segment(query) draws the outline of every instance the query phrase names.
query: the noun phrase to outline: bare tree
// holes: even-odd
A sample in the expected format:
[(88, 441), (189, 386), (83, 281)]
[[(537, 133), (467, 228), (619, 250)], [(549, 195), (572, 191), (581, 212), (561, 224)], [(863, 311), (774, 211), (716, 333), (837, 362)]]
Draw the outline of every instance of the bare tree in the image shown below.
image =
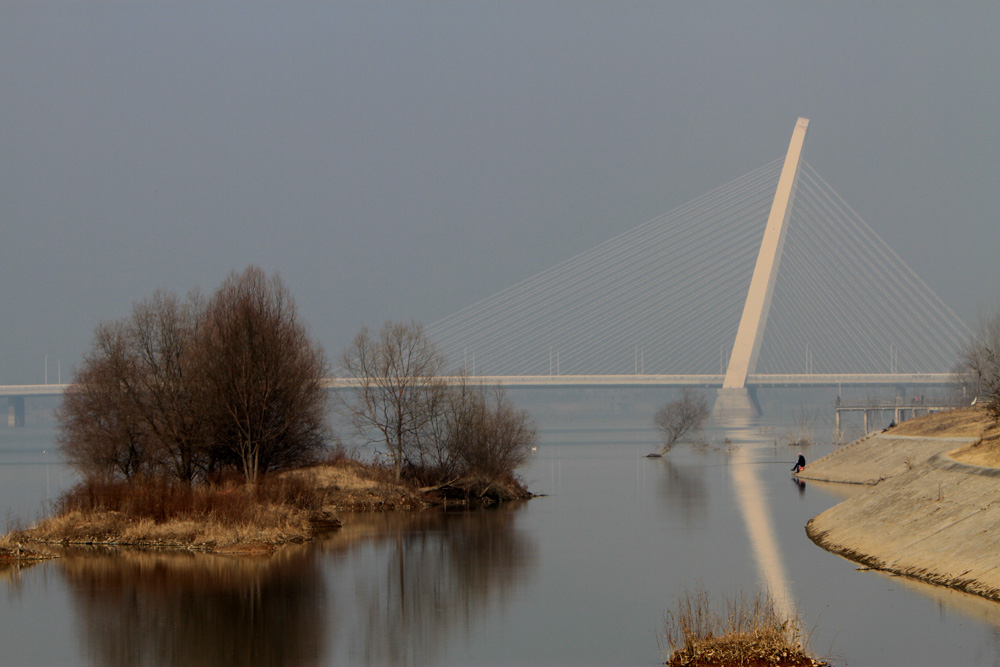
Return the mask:
[(150, 463), (145, 429), (134, 401), (134, 361), (129, 352), (125, 327), (122, 323), (99, 325), (91, 352), (85, 357), (82, 366), (76, 373), (56, 414), (60, 424), (59, 441), (68, 463), (82, 473), (86, 479), (108, 481), (116, 478), (129, 479), (149, 469)]
[(115, 476), (130, 478), (138, 472), (154, 474), (163, 472), (189, 483), (203, 471), (202, 436), (186, 383), (184, 361), (197, 321), (199, 304), (196, 294), (183, 304), (174, 296), (158, 291), (151, 299), (135, 304), (130, 317), (97, 326), (93, 348), (73, 382), (73, 388), (60, 413), (63, 427), (61, 437), (67, 456), (81, 468), (90, 468), (99, 460), (115, 459)]
[(1000, 422), (1000, 311), (991, 316), (981, 314), (976, 326), (960, 349), (959, 356), (959, 375), (962, 382), (970, 388), (977, 400), (983, 402), (992, 419)]
[(514, 407), (502, 387), (467, 386), (463, 383), (450, 396), (450, 411), (453, 416), (448, 440), (449, 448), (458, 462), (458, 468), (463, 474), (491, 479), (500, 479), (511, 476), (524, 462), (536, 441), (537, 433), (534, 424), (527, 411)]
[(261, 473), (307, 462), (327, 443), (326, 392), (319, 383), (326, 370), (323, 352), (308, 339), (296, 317), (293, 301), (278, 277), (269, 280), (259, 268), (251, 267), (241, 274), (232, 273), (207, 305), (194, 293), (184, 302), (162, 291), (135, 305), (129, 318), (98, 326), (93, 347), (77, 374), (60, 410), (60, 440), (69, 462), (90, 478), (130, 478), (141, 473), (169, 477), (189, 483), (202, 479), (210, 472), (226, 466), (237, 467), (250, 482)]
[(508, 398), (503, 387), (490, 387), (472, 383), (462, 374), (457, 374), (444, 392), (434, 391), (435, 402), (430, 408), (432, 416), (426, 427), (418, 431), (406, 457), (407, 473), (420, 483), (428, 485), (452, 484), (458, 482), (507, 481), (524, 462), (537, 438), (535, 426), (527, 411), (516, 408)]
[(661, 432), (664, 445), (660, 451), (660, 455), (667, 453), (672, 447), (684, 437), (698, 433), (709, 416), (707, 401), (703, 393), (687, 388), (683, 388), (681, 398), (667, 403), (654, 414), (654, 421), (657, 427)]
[(146, 427), (151, 456), (155, 457), (155, 465), (169, 475), (188, 484), (203, 476), (209, 463), (205, 440), (207, 432), (192, 389), (191, 346), (203, 309), (203, 304), (197, 292), (192, 292), (183, 304), (176, 296), (158, 290), (151, 298), (134, 306), (128, 329), (130, 348), (135, 357), (134, 402)]
[(430, 418), (425, 427), (418, 430), (415, 434), (414, 441), (407, 455), (408, 473), (413, 475), (415, 480), (422, 485), (430, 485), (453, 481), (461, 475), (460, 462), (455, 452), (454, 444), (454, 436), (461, 423), (464, 412), (461, 399), (467, 386), (464, 375), (458, 375), (458, 384), (453, 386), (437, 386), (431, 392), (428, 408)]
[(392, 461), (396, 479), (400, 479), (404, 465), (420, 459), (421, 442), (426, 443), (441, 408), (446, 389), (439, 377), (444, 362), (418, 323), (386, 322), (376, 335), (364, 326), (342, 357), (341, 374), (358, 381), (357, 391), (338, 394), (341, 404), (357, 430), (371, 441), (384, 444)]
[(327, 422), (327, 394), (320, 382), (327, 370), (324, 354), (319, 346), (309, 339), (303, 326), (298, 322), (294, 302), (287, 288), (277, 276), (270, 278), (258, 267), (252, 266), (241, 273), (232, 272), (208, 303), (193, 346), (194, 388), (216, 454), (223, 464), (230, 463), (241, 471), (247, 482), (254, 482), (260, 474), (308, 463), (324, 448), (329, 438)]

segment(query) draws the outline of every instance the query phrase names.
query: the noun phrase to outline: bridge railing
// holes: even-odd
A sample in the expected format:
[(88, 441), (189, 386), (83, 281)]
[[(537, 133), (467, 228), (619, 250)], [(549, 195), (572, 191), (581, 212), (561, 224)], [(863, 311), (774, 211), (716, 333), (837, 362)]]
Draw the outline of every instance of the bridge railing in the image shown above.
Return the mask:
[[(723, 374), (622, 374), (618, 375), (508, 375), (446, 376), (438, 378), (448, 384), (458, 384), (463, 380), (469, 383), (510, 386), (606, 386), (639, 387), (644, 386), (717, 388), (723, 386)], [(919, 373), (911, 374), (757, 374), (748, 376), (747, 385), (756, 387), (835, 386), (951, 386), (956, 384), (955, 376), (949, 373)], [(36, 385), (0, 385), (0, 396), (56, 396), (65, 393), (71, 384), (40, 384)], [(361, 385), (361, 379), (346, 377), (322, 378), (321, 385), (333, 389), (355, 388)]]

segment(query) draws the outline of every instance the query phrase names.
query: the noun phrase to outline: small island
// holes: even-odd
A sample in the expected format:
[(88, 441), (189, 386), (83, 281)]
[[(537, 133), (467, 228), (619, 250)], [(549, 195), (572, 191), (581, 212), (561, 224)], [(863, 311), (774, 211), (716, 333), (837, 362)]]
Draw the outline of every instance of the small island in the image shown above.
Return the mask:
[(418, 488), (406, 483), (393, 481), (391, 470), (344, 457), (275, 475), (250, 488), (238, 483), (196, 487), (185, 487), (151, 481), (109, 484), (98, 491), (93, 486), (81, 485), (61, 497), (55, 515), (29, 528), (13, 531), (0, 539), (0, 561), (26, 561), (55, 557), (54, 545), (93, 545), (180, 549), (235, 554), (266, 554), (283, 544), (306, 542), (340, 527), (342, 513), (363, 511), (424, 510), (455, 504), (482, 504), (527, 499), (532, 496), (517, 479), (499, 480), (460, 480), (446, 486)]
[[(330, 370), (323, 352), (297, 320), (293, 299), (280, 279), (253, 267), (232, 273), (209, 300), (193, 293), (185, 300), (160, 292), (134, 306), (130, 317), (97, 326), (92, 350), (84, 359), (57, 413), (63, 455), (83, 480), (56, 500), (53, 516), (0, 537), (0, 561), (27, 561), (55, 556), (53, 545), (94, 545), (182, 549), (229, 553), (271, 553), (278, 545), (308, 541), (341, 525), (341, 513), (374, 510), (420, 510), (452, 504), (488, 504), (532, 497), (515, 473), (535, 444), (536, 432), (528, 413), (513, 406), (501, 388), (474, 385), (453, 374), (447, 383), (440, 379), (444, 362), (417, 323), (387, 323), (375, 334), (364, 327), (343, 356), (339, 371), (355, 380), (355, 389), (332, 392), (323, 382)], [(331, 402), (361, 440), (374, 446), (365, 461), (342, 445), (329, 424)]]

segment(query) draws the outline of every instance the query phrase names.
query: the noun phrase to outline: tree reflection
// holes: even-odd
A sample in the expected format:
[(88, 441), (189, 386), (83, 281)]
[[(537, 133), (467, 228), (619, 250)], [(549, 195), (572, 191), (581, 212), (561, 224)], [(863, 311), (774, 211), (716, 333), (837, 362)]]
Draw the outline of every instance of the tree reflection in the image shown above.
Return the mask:
[[(352, 613), (339, 615), (335, 645), (346, 652), (333, 661), (357, 664), (434, 664), (439, 656), (439, 648), (450, 644), (447, 635), (469, 631), (476, 619), (482, 618), (489, 603), (502, 603), (522, 581), (536, 555), (535, 545), (512, 528), (521, 504), (505, 504), (497, 509), (422, 513), (415, 515), (385, 515), (368, 517), (370, 540), (353, 540), (348, 530), (325, 541), (323, 548), (343, 558), (337, 564), (338, 576), (331, 579), (338, 612), (350, 609)], [(367, 576), (350, 576), (350, 569), (359, 567)]]
[(536, 557), (535, 543), (513, 529), (521, 504), (506, 504), (496, 509), (350, 515), (341, 530), (315, 544), (284, 548), (268, 558), (244, 558), (199, 554), (132, 551), (125, 550), (96, 554), (93, 550), (68, 552), (58, 566), (68, 581), (82, 645), (95, 665), (193, 665), (432, 664), (444, 646), (455, 645), (452, 635), (469, 631), (494, 603), (502, 604), (523, 581)]
[(83, 641), (93, 662), (102, 665), (313, 665), (324, 651), (325, 591), (319, 583), (316, 552), (306, 547), (287, 548), (268, 558), (244, 558), (182, 553), (117, 551), (102, 555), (70, 553), (59, 562), (69, 584)]
[(685, 526), (703, 525), (707, 510), (708, 490), (703, 475), (704, 471), (703, 467), (692, 468), (683, 466), (671, 461), (668, 457), (656, 460), (665, 468), (665, 473), (661, 480), (661, 495), (668, 501), (667, 506), (670, 512), (679, 516), (684, 522)]

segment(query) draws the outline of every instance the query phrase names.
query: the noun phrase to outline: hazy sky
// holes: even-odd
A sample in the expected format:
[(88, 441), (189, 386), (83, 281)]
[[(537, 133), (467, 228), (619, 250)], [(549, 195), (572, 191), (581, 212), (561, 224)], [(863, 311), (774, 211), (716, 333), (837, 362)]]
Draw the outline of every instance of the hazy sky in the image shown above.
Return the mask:
[(464, 2), (251, 3), (247, 2), (48, 2), (7, 0), (0, 4), (0, 313), (0, 384), (43, 381), (46, 354), (51, 382), (60, 364), (64, 382), (87, 348), (98, 320), (119, 318), (159, 286), (182, 294), (195, 286), (210, 293), (230, 271), (254, 263), (285, 278), (312, 333), (335, 359), (363, 323), (376, 326), (391, 318), (430, 323), (784, 155), (797, 116), (811, 118), (803, 156), (960, 316), (970, 322), (980, 309), (1000, 302), (1000, 4), (980, 3)]

